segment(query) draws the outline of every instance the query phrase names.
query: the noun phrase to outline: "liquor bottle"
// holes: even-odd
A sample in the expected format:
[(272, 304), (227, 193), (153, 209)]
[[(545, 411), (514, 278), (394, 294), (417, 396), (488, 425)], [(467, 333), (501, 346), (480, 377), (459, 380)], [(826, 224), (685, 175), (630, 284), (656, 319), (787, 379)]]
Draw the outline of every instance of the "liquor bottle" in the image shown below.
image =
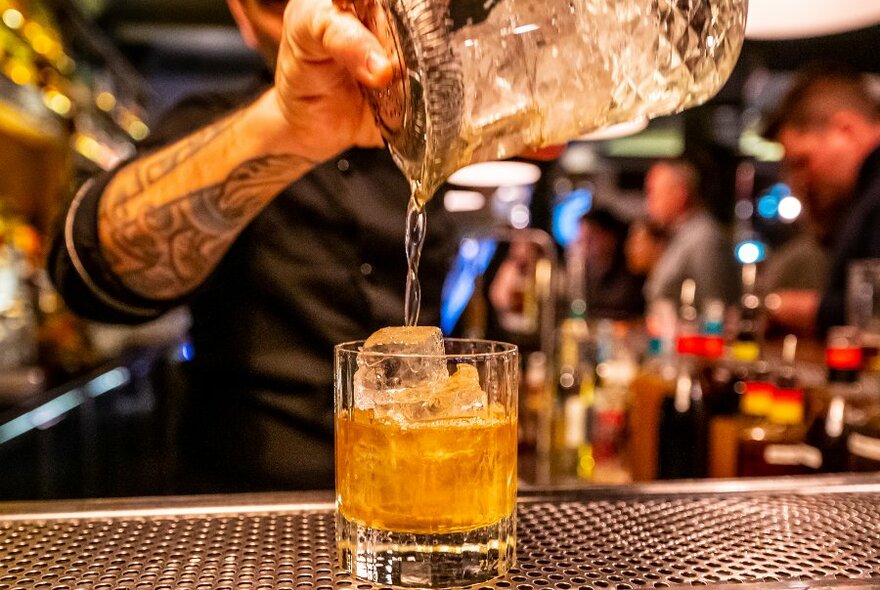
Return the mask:
[(742, 293), (732, 339), (723, 360), (714, 364), (705, 376), (705, 387), (710, 408), (709, 461), (709, 476), (726, 478), (736, 476), (738, 445), (741, 430), (767, 415), (772, 397), (772, 385), (767, 363), (761, 360), (762, 348), (760, 317), (760, 299), (755, 295), (756, 269), (755, 264), (745, 264), (742, 270)]
[(545, 352), (535, 351), (529, 354), (527, 358), (523, 381), (523, 393), (521, 397), (521, 406), (518, 420), (519, 430), (519, 447), (521, 452), (533, 452), (537, 451), (543, 415), (548, 412), (550, 406), (547, 393), (547, 365)]
[(733, 337), (724, 360), (712, 366), (705, 376), (704, 386), (707, 391), (707, 398), (712, 416), (736, 416), (740, 409), (744, 385), (761, 355), (761, 340), (759, 316), (760, 299), (755, 295), (756, 264), (745, 264), (742, 270), (742, 296), (738, 310), (738, 315)]
[(823, 459), (823, 472), (842, 472), (848, 470), (848, 438), (853, 428), (863, 426), (871, 416), (876, 405), (869, 394), (863, 389), (860, 377), (863, 361), (863, 353), (858, 329), (850, 326), (839, 326), (830, 328), (827, 339), (826, 356), (827, 377), (826, 384), (817, 397), (820, 408), (816, 413), (807, 435), (807, 441), (821, 452)]
[(632, 479), (627, 456), (627, 412), (630, 400), (630, 388), (636, 372), (636, 364), (631, 352), (625, 343), (627, 332), (625, 324), (602, 320), (597, 326), (597, 335), (595, 375), (592, 392), (592, 402), (590, 415), (589, 442), (592, 453), (593, 465), (592, 481), (599, 483), (626, 483)]
[(674, 303), (665, 300), (652, 303), (646, 316), (646, 329), (649, 336), (646, 357), (632, 383), (630, 409), (628, 420), (630, 435), (628, 439), (628, 452), (632, 478), (636, 481), (650, 481), (656, 479), (658, 466), (658, 444), (657, 436), (661, 401), (674, 392), (676, 373), (675, 339), (676, 325), (676, 313)]
[(822, 467), (822, 457), (820, 451), (805, 443), (806, 428), (804, 424), (804, 394), (796, 376), (795, 360), (797, 341), (794, 335), (787, 335), (783, 345), (783, 358), (776, 375), (772, 402), (767, 418), (743, 430), (739, 443), (737, 462), (738, 475), (743, 477), (791, 475), (815, 473)]
[(672, 479), (705, 477), (707, 469), (708, 418), (700, 376), (700, 372), (703, 341), (697, 332), (697, 314), (693, 304), (695, 288), (694, 282), (689, 279), (683, 282), (677, 342), (678, 362), (677, 372), (673, 391), (661, 402), (658, 431), (658, 476), (662, 479)]
[(699, 341), (699, 376), (705, 399), (707, 411), (710, 418), (717, 415), (731, 415), (736, 413), (738, 399), (735, 400), (731, 388), (731, 373), (727, 364), (723, 358), (725, 352), (724, 329), (725, 305), (719, 300), (711, 300), (706, 303), (701, 317)]
[(589, 444), (589, 413), (592, 403), (592, 387), (593, 369), (588, 363), (589, 328), (586, 320), (585, 265), (584, 252), (576, 245), (570, 245), (565, 252), (565, 264), (566, 315), (559, 325), (555, 371), (556, 398), (553, 411), (551, 453), (551, 471), (554, 479), (569, 480), (581, 478), (588, 479), (592, 474), (592, 454)]
[(590, 411), (592, 406), (592, 368), (587, 364), (586, 349), (588, 342), (588, 331), (585, 318), (575, 315), (564, 320), (560, 326), (556, 375), (556, 398), (553, 423), (552, 463), (551, 470), (556, 477), (563, 480), (577, 478), (589, 479), (592, 474), (592, 453), (589, 444)]

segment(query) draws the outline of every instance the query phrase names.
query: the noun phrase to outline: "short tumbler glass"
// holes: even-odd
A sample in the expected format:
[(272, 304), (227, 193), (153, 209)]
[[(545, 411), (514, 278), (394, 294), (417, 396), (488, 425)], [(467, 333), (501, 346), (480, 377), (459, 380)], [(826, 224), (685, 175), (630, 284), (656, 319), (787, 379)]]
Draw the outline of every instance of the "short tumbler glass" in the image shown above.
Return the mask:
[[(505, 574), (515, 562), (515, 509), (516, 503), (518, 352), (514, 345), (490, 341), (447, 339), (445, 355), (422, 355), (361, 352), (363, 342), (346, 343), (335, 346), (335, 449), (337, 517), (336, 536), (340, 567), (359, 577), (378, 584), (418, 587), (446, 587), (472, 584)], [(456, 376), (451, 377), (448, 387), (429, 386), (389, 392), (374, 392), (358, 384), (359, 354), (361, 364), (389, 363), (393, 368), (408, 363), (445, 363), (451, 376), (464, 365), (471, 382), (478, 377), (483, 400), (467, 399), (470, 394), (455, 391)]]

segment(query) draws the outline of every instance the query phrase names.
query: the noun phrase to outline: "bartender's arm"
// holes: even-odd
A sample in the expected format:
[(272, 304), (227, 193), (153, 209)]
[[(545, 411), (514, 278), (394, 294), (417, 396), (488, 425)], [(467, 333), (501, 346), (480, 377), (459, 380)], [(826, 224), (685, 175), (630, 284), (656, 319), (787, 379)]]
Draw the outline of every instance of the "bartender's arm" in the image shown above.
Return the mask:
[(351, 13), (340, 11), (328, 3), (292, 2), (285, 16), (285, 29), (276, 72), (276, 85), (251, 105), (157, 153), (126, 166), (105, 189), (99, 211), (99, 241), (112, 270), (134, 293), (154, 299), (173, 299), (192, 290), (209, 274), (242, 228), (286, 186), (306, 173), (316, 164), (353, 145), (382, 145), (368, 108), (352, 77), (376, 88), (390, 81), (390, 65), (377, 41)]
[[(211, 272), (241, 230), (287, 185), (304, 175), (317, 164), (352, 146), (381, 146), (381, 138), (356, 81), (378, 88), (390, 83), (391, 67), (378, 42), (353, 15), (318, 0), (299, 0), (288, 5), (274, 86), (250, 105), (162, 149), (130, 163), (116, 173), (103, 188), (96, 207), (97, 244), (76, 244), (77, 231), (64, 231), (68, 249), (73, 266), (83, 275), (83, 260), (94, 255), (96, 248), (121, 287), (130, 291), (137, 304), (117, 306), (122, 313), (137, 312), (143, 302), (176, 300), (196, 288)], [(67, 217), (76, 216), (76, 199)]]

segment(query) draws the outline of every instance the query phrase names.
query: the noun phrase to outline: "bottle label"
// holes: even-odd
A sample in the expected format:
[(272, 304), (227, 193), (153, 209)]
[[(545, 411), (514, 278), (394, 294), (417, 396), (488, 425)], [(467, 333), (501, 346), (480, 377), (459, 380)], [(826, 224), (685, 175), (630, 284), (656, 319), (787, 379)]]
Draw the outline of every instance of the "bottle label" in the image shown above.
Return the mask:
[(760, 348), (757, 342), (751, 341), (744, 341), (738, 340), (733, 343), (731, 349), (731, 354), (734, 360), (744, 362), (752, 362), (757, 361), (760, 355)]
[(720, 358), (723, 354), (724, 350), (724, 337), (716, 336), (686, 335), (678, 338), (676, 347), (679, 354), (683, 354), (708, 357), (714, 359)]
[(747, 381), (745, 384), (745, 389), (741, 404), (741, 409), (743, 413), (751, 416), (764, 416), (768, 415), (772, 404), (772, 400), (774, 392), (774, 387), (771, 383), (760, 381)]
[(880, 461), (880, 439), (879, 439), (855, 433), (850, 435), (847, 441), (847, 448), (851, 454), (864, 458), (876, 461)]
[(789, 445), (775, 444), (771, 444), (766, 447), (764, 453), (764, 459), (767, 464), (772, 465), (800, 465), (808, 467), (812, 469), (820, 469), (822, 465), (822, 454), (817, 448), (804, 444), (793, 444)]
[(713, 359), (721, 358), (724, 352), (724, 339), (719, 336), (707, 336), (702, 339), (702, 354), (707, 357)]
[(691, 335), (680, 336), (677, 341), (677, 352), (680, 354), (696, 355), (701, 353), (702, 347), (702, 340), (701, 336)]
[(826, 363), (828, 368), (840, 370), (861, 370), (863, 361), (863, 355), (861, 347), (841, 347), (837, 348), (828, 348), (826, 351)]
[(586, 442), (586, 408), (580, 396), (575, 395), (569, 397), (565, 400), (563, 409), (564, 433), (564, 443), (566, 448), (575, 449)]
[(782, 388), (776, 387), (773, 392), (772, 401), (768, 416), (771, 421), (777, 424), (800, 424), (803, 420), (803, 390), (796, 388)]

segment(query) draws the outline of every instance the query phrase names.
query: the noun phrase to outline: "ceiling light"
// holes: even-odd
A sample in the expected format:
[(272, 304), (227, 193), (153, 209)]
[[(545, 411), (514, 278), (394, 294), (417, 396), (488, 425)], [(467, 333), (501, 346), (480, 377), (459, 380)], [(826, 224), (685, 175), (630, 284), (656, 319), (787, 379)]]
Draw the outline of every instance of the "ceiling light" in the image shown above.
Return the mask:
[(499, 161), (475, 164), (465, 167), (452, 174), (447, 181), (451, 184), (466, 187), (474, 187), (491, 188), (507, 186), (526, 186), (531, 185), (538, 181), (541, 175), (540, 167), (524, 162)]
[(806, 38), (828, 35), (867, 27), (880, 23), (880, 3), (876, 0), (750, 0), (745, 34), (747, 38), (761, 40)]

